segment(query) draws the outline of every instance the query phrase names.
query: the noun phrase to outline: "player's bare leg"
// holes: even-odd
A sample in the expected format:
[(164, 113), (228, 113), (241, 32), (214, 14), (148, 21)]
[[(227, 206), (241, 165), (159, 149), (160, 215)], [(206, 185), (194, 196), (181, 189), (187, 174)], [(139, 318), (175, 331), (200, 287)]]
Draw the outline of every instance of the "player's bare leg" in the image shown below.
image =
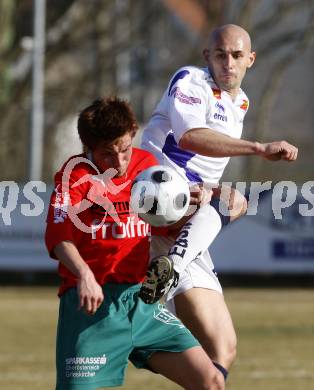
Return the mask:
[(223, 295), (216, 291), (202, 288), (193, 288), (183, 293), (179, 294), (174, 298), (177, 315), (185, 325), (199, 341), (212, 360), (227, 369), (231, 367), (236, 355), (236, 336), (231, 317), (228, 309), (224, 300)]
[(244, 195), (239, 192), (239, 191), (226, 185), (222, 185), (217, 188), (213, 188), (213, 198), (217, 198), (226, 205), (230, 215), (230, 222), (231, 222), (239, 218), (245, 214), (247, 210), (247, 201)]
[(154, 353), (148, 362), (150, 367), (155, 371), (161, 374), (186, 389), (191, 390), (221, 390), (225, 389), (225, 384), (218, 371), (207, 356), (205, 351), (200, 347), (194, 347), (180, 353), (160, 352)]

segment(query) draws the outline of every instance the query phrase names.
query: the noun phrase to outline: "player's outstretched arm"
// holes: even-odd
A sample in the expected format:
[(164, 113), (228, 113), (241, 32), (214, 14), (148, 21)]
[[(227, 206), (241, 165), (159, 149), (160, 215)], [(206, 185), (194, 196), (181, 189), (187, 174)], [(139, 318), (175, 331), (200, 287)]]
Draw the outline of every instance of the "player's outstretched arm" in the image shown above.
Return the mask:
[(102, 289), (96, 280), (93, 273), (80, 254), (73, 242), (67, 241), (62, 241), (54, 247), (54, 252), (59, 261), (73, 273), (78, 278), (77, 289), (79, 300), (79, 309), (83, 309), (89, 314), (95, 314), (95, 313), (103, 301), (104, 297)]
[(267, 159), (275, 161), (279, 160), (294, 161), (297, 157), (298, 149), (285, 141), (279, 141), (268, 143), (253, 142), (228, 136), (211, 129), (205, 128), (197, 128), (195, 129), (191, 129), (184, 134), (179, 142), (179, 146), (183, 149), (191, 151), (195, 153), (210, 157), (226, 157), (252, 155), (258, 155)]

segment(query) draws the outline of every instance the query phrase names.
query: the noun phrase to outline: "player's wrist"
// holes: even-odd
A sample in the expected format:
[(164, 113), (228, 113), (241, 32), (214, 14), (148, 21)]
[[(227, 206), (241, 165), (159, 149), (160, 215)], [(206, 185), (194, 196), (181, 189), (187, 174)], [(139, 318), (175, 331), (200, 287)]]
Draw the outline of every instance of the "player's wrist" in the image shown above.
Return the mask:
[(83, 266), (79, 268), (78, 273), (78, 275), (77, 275), (80, 280), (86, 280), (92, 278), (90, 277), (94, 277), (94, 275), (91, 270), (87, 264), (84, 264)]
[(254, 154), (259, 155), (263, 155), (265, 151), (265, 149), (264, 145), (258, 142), (254, 142), (253, 151), (254, 149)]

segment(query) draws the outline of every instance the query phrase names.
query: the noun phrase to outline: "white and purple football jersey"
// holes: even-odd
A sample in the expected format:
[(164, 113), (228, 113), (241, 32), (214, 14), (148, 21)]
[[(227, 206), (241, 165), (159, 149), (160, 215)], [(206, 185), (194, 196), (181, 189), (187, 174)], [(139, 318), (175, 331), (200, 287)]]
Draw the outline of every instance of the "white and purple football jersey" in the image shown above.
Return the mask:
[(245, 94), (241, 89), (234, 102), (227, 92), (220, 90), (215, 83), (207, 68), (200, 68), (188, 66), (180, 69), (175, 73), (154, 112), (143, 134), (141, 147), (149, 151), (155, 155), (161, 164), (172, 166), (190, 182), (218, 183), (229, 160), (229, 157), (207, 157), (181, 149), (178, 144), (183, 134), (192, 128), (208, 128), (235, 138), (241, 138), (243, 120), (248, 108), (249, 102)]

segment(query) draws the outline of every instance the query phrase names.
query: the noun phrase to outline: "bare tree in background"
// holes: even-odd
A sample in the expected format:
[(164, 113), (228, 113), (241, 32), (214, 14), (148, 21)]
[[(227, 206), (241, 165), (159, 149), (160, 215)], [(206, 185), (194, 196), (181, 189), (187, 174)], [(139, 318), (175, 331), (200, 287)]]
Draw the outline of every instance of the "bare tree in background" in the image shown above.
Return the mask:
[[(268, 76), (263, 78), (265, 82), (260, 86), (260, 77), (257, 82), (260, 90), (258, 100), (254, 100), (253, 105), (259, 108), (255, 110), (254, 117), (251, 122), (255, 124), (251, 129), (250, 138), (260, 140), (274, 138), (270, 124), (274, 103), (281, 91), (283, 79), (288, 68), (292, 66), (312, 44), (314, 35), (314, 4), (312, 0), (284, 1), (261, 1), (239, 0), (234, 2), (234, 10), (230, 14), (230, 1), (224, 1), (224, 8), (220, 10), (224, 16), (224, 23), (234, 23), (242, 26), (249, 31), (252, 38), (254, 49), (257, 53), (259, 66), (264, 68), (263, 73)], [(247, 161), (243, 166), (243, 178), (252, 180), (257, 177), (264, 166), (260, 159), (243, 159)], [(257, 17), (257, 9), (267, 2), (268, 4), (266, 15), (262, 17), (263, 13)]]
[[(276, 57), (270, 68), (266, 68), (268, 76), (263, 86), (260, 99), (258, 103), (258, 110), (256, 111), (255, 124), (253, 131), (254, 139), (264, 139), (269, 136), (270, 124), (270, 117), (274, 106), (274, 102), (282, 86), (283, 79), (285, 72), (307, 49), (313, 43), (314, 33), (314, 5), (313, 1), (305, 0), (299, 0), (294, 2), (282, 1), (276, 2), (271, 16), (267, 19), (261, 21), (255, 25), (251, 25), (250, 21), (252, 18), (252, 7), (248, 6), (248, 11), (245, 18), (248, 22), (248, 28), (251, 32), (253, 39), (264, 34), (275, 25), (279, 23), (289, 25), (289, 20), (301, 11), (307, 16), (302, 23), (291, 25), (291, 28), (273, 36), (270, 35), (268, 40), (263, 42), (260, 47), (257, 48), (259, 57), (267, 61), (268, 57)], [(261, 165), (261, 159), (254, 159), (252, 165), (247, 165), (248, 169), (246, 176), (253, 179)], [(252, 3), (247, 0), (246, 3)]]

